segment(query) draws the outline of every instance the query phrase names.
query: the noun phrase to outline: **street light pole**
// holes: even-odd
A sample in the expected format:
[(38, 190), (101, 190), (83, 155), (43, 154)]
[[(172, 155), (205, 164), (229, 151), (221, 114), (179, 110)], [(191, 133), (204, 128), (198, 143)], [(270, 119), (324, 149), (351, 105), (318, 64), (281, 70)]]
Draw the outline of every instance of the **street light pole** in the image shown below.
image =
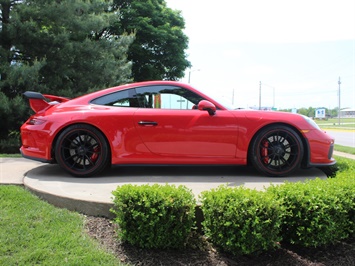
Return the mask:
[[(263, 83), (263, 85), (269, 87), (273, 89), (273, 106), (272, 106), (274, 109), (275, 105), (275, 87), (272, 86), (267, 84)], [(262, 84), (260, 80), (259, 85), (259, 110), (261, 110), (261, 86)]]
[(338, 125), (340, 125), (340, 110), (341, 106), (340, 101), (341, 97), (340, 92), (340, 85), (341, 83), (340, 78), (339, 76), (338, 85)]
[(191, 77), (191, 73), (196, 71), (200, 71), (200, 69), (192, 70), (190, 68), (188, 76), (188, 83), (190, 84)]

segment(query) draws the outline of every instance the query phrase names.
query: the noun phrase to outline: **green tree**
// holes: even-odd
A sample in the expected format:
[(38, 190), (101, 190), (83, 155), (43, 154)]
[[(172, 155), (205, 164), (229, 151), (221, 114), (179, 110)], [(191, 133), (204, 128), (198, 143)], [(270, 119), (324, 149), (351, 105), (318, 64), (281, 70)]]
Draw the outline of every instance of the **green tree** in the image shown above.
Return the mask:
[(335, 107), (337, 108), (334, 108), (328, 111), (330, 112), (328, 113), (330, 117), (337, 117), (338, 116), (338, 112), (339, 108)]
[(24, 0), (20, 1), (12, 0), (0, 0), (0, 116), (1, 120), (0, 133), (0, 152), (5, 150), (4, 146), (11, 142), (19, 146), (18, 135), (19, 126), (28, 118), (29, 109), (20, 94), (27, 90), (33, 90), (46, 93), (72, 97), (86, 92), (124, 83), (130, 81), (131, 71), (131, 64), (127, 58), (128, 48), (135, 36), (126, 34), (118, 35), (109, 31), (110, 24), (118, 22), (119, 18), (118, 13), (112, 10), (112, 1), (100, 0)]
[(315, 115), (315, 111), (316, 109), (312, 107), (306, 108), (302, 107), (304, 108), (300, 108), (298, 111), (298, 113), (309, 117), (314, 117)]
[(308, 109), (303, 107), (299, 109), (298, 108), (298, 113), (306, 116), (308, 115)]
[(107, 30), (111, 24), (119, 19), (117, 13), (109, 10), (113, 2), (101, 0), (93, 0), (89, 1), (79, 0), (74, 1), (70, 0), (53, 1), (49, 0), (31, 0), (19, 1), (1, 0), (0, 4), (1, 14), (1, 46), (0, 50), (1, 62), (1, 75), (0, 88), (8, 97), (12, 98), (26, 90), (34, 90), (49, 93), (62, 94), (66, 96), (72, 96), (92, 90), (119, 84), (129, 81), (131, 66), (126, 57), (127, 50), (134, 37), (126, 35), (119, 36)]
[(0, 119), (1, 123), (0, 130), (0, 153), (18, 153), (20, 145), (19, 130), (20, 126), (29, 115), (29, 110), (23, 98), (19, 95), (13, 98), (14, 99), (9, 99), (4, 93), (0, 91)]
[(128, 59), (132, 61), (132, 76), (135, 81), (154, 80), (165, 80), (163, 79), (174, 80), (183, 77), (185, 69), (191, 66), (190, 62), (186, 58), (185, 50), (188, 48), (188, 38), (183, 32), (185, 24), (180, 12), (167, 7), (165, 0), (114, 0), (114, 9), (120, 12), (120, 20), (110, 29), (117, 34), (123, 34), (124, 32), (135, 33), (136, 37), (128, 52)]
[(9, 28), (10, 22), (10, 13), (13, 8), (19, 1), (5, 0), (0, 0), (0, 89), (8, 84), (4, 81), (7, 80), (7, 74), (9, 71), (12, 59), (12, 52), (11, 50), (12, 46), (12, 42), (10, 38)]

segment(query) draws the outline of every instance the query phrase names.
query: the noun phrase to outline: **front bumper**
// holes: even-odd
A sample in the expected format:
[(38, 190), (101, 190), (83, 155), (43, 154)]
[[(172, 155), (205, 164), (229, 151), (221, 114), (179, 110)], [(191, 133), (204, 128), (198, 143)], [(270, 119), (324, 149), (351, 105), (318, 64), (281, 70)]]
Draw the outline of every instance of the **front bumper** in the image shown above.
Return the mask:
[(330, 166), (336, 164), (336, 160), (333, 158), (334, 144), (334, 139), (324, 132), (319, 130), (313, 130), (306, 134), (306, 139), (309, 153), (307, 159), (306, 167), (315, 167)]

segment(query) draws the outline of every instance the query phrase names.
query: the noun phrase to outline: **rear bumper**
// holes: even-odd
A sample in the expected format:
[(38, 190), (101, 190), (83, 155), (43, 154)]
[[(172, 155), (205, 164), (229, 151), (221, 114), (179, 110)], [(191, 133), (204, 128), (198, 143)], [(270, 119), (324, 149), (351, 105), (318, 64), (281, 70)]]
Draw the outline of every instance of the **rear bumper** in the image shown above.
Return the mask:
[(26, 122), (22, 125), (20, 130), (21, 132), (21, 139), (22, 145), (20, 151), (23, 157), (29, 159), (47, 163), (52, 161), (51, 150), (51, 142), (52, 142), (50, 134), (51, 131), (47, 129), (46, 123), (38, 125), (32, 125)]
[(29, 150), (25, 148), (23, 146), (20, 148), (20, 152), (23, 158), (29, 159), (37, 161), (44, 163), (53, 163), (53, 159), (47, 160), (49, 159), (44, 158), (34, 151), (33, 150)]

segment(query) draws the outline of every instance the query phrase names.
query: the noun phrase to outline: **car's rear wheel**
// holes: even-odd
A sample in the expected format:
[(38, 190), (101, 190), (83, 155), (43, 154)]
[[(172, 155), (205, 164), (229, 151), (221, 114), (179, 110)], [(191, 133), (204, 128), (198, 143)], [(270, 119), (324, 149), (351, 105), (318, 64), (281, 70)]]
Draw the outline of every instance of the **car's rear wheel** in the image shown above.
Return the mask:
[(300, 167), (304, 151), (302, 142), (298, 134), (290, 127), (280, 125), (275, 127), (268, 127), (261, 130), (251, 144), (250, 157), (249, 157), (254, 167), (260, 172), (269, 176), (287, 176)]
[(59, 136), (56, 144), (55, 151), (56, 160), (61, 167), (72, 175), (80, 177), (88, 177), (99, 173), (105, 169), (109, 162), (109, 150), (107, 142), (103, 134), (99, 130), (89, 125), (79, 124), (70, 126), (63, 131)]

